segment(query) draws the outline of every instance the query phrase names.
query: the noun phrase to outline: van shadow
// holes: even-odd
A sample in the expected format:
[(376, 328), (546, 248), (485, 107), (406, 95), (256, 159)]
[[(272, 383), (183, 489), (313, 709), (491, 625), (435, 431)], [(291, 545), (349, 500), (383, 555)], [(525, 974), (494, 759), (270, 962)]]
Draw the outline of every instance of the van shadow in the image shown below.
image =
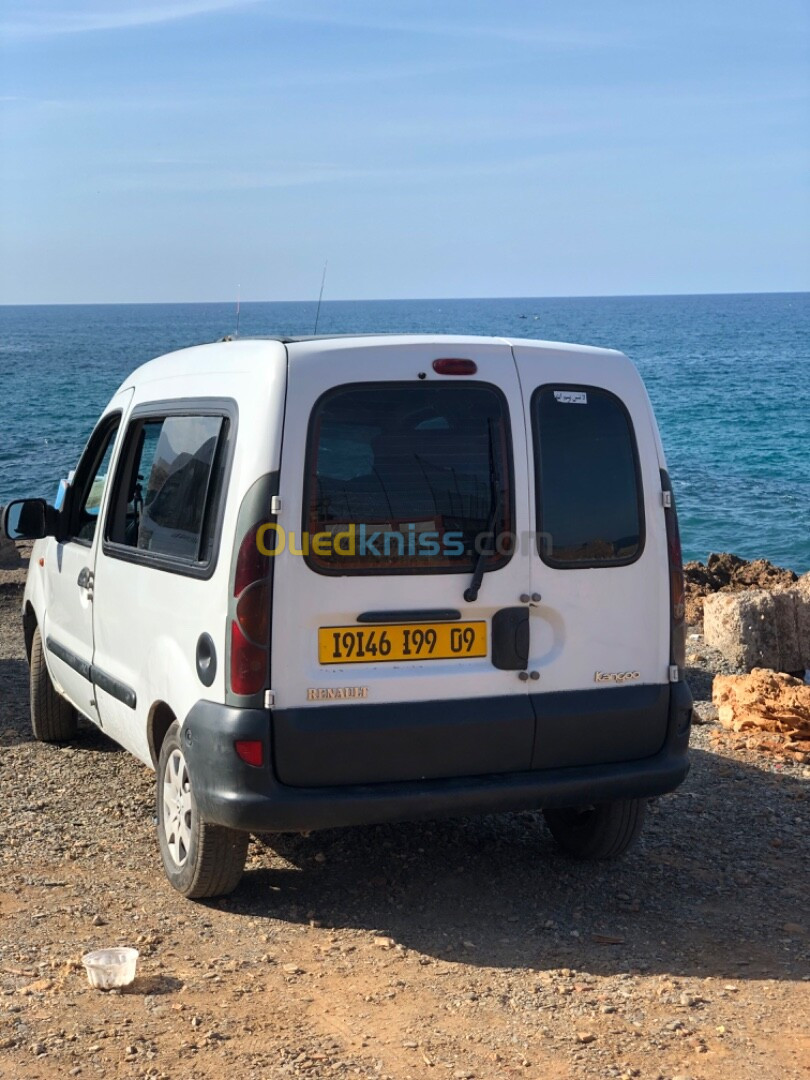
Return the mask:
[(807, 813), (806, 793), (798, 779), (763, 770), (707, 751), (693, 750), (691, 775), (678, 791), (652, 802), (642, 844), (617, 863), (578, 863), (558, 854), (538, 812), (330, 831), (303, 836), (267, 836), (256, 841), (265, 868), (248, 870), (238, 891), (219, 904), (234, 914), (335, 928), (353, 928), (392, 938), (397, 945), (444, 962), (539, 971), (562, 966), (600, 976), (630, 972), (693, 976), (800, 980), (806, 973), (808, 879), (804, 827), (796, 822)]
[[(30, 721), (29, 669), (27, 661), (20, 659), (2, 659), (0, 663), (0, 748), (35, 742)], [(70, 740), (70, 745), (83, 750), (102, 753), (123, 753), (122, 748), (111, 740), (95, 725), (80, 716), (76, 736)]]

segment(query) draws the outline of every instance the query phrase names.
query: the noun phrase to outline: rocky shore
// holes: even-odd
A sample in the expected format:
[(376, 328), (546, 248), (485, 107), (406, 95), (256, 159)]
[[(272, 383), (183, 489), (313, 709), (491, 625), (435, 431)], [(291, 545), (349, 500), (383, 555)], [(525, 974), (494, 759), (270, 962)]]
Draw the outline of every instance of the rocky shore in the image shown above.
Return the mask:
[(712, 554), (708, 558), (706, 564), (696, 561), (687, 562), (684, 568), (686, 587), (686, 620), (693, 625), (701, 623), (703, 616), (703, 602), (706, 596), (717, 592), (734, 593), (751, 589), (770, 590), (788, 587), (796, 583), (799, 577), (794, 571), (775, 566), (767, 560), (761, 559), (749, 561), (728, 553)]
[[(801, 1017), (810, 1011), (808, 765), (722, 738), (711, 690), (715, 674), (736, 674), (734, 667), (705, 643), (696, 613), (710, 586), (731, 590), (749, 574), (760, 584), (791, 573), (719, 556), (688, 569), (692, 602), (686, 673), (697, 702), (691, 774), (680, 790), (653, 802), (642, 844), (618, 864), (580, 865), (557, 854), (538, 814), (530, 813), (254, 839), (243, 885), (230, 899), (208, 904), (185, 903), (164, 882), (154, 840), (154, 776), (88, 724), (71, 747), (34, 744), (28, 722), (27, 674), (18, 613), (25, 566), (0, 568), (0, 1077), (265, 1078), (287, 1077), (488, 1080), (637, 1077), (649, 1080), (782, 1080), (807, 1076), (810, 1042)], [(90, 989), (79, 962), (82, 952), (109, 944), (133, 944), (142, 951), (138, 977), (131, 989), (104, 994)]]

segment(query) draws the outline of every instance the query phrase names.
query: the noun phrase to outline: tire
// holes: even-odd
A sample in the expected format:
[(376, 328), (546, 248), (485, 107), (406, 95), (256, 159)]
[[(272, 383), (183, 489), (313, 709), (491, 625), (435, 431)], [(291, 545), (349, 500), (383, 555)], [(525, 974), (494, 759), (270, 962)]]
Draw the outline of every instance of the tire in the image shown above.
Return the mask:
[(69, 741), (75, 737), (77, 729), (77, 715), (71, 704), (57, 693), (53, 685), (46, 665), (40, 629), (36, 627), (33, 632), (30, 661), (30, 710), (32, 730), (36, 740), (47, 743), (60, 743)]
[(235, 889), (242, 876), (250, 838), (249, 834), (207, 823), (201, 819), (195, 802), (180, 737), (180, 727), (176, 720), (168, 730), (161, 746), (157, 772), (157, 833), (164, 869), (172, 886), (185, 897), (197, 899), (226, 895)]
[(583, 860), (607, 860), (617, 858), (626, 852), (638, 839), (642, 830), (646, 814), (646, 799), (627, 799), (584, 808), (554, 809), (544, 810), (545, 820), (558, 846), (567, 853)]

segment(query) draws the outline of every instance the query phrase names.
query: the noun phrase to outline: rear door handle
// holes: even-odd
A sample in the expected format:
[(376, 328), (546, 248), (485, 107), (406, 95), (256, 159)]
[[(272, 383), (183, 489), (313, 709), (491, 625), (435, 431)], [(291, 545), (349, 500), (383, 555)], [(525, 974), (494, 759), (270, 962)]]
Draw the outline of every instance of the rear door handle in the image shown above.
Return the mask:
[(92, 572), (88, 567), (84, 567), (80, 571), (77, 579), (77, 583), (80, 588), (91, 590), (93, 586), (94, 576)]

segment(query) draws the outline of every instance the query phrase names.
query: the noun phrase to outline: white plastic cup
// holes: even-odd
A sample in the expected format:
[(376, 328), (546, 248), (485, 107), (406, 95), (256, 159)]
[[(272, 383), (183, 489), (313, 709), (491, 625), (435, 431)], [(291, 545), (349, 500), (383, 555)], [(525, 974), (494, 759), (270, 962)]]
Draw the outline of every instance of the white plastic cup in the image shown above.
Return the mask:
[(139, 953), (137, 949), (126, 947), (119, 947), (98, 950), (85, 954), (82, 958), (91, 987), (106, 990), (129, 985), (134, 981)]

